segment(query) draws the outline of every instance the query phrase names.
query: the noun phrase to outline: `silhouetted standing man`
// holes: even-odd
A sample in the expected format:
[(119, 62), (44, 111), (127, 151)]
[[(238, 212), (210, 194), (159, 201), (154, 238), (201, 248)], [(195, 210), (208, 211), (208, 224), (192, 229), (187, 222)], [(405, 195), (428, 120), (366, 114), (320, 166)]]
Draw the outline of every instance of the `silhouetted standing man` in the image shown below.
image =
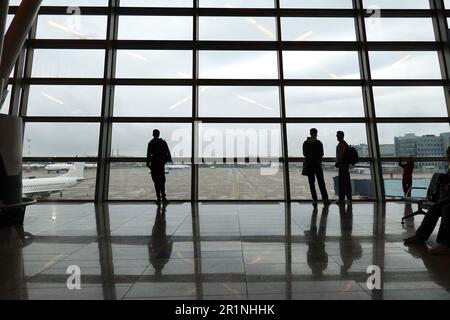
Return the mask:
[(346, 197), (349, 202), (353, 201), (352, 200), (352, 190), (349, 169), (349, 164), (346, 156), (349, 146), (345, 140), (344, 141), (345, 136), (344, 132), (338, 130), (337, 134), (337, 138), (338, 142), (336, 154), (337, 160), (336, 166), (339, 170), (339, 174), (338, 178), (339, 182), (339, 201), (340, 203), (344, 202)]
[(148, 145), (147, 158), (147, 165), (150, 169), (153, 182), (154, 182), (157, 199), (157, 201), (167, 203), (168, 201), (166, 196), (165, 187), (166, 180), (165, 175), (165, 166), (168, 162), (172, 162), (170, 151), (167, 144), (164, 140), (160, 138), (160, 130), (154, 130), (153, 135), (154, 139), (150, 141)]
[(315, 181), (316, 177), (323, 200), (325, 204), (329, 204), (329, 200), (324, 179), (324, 175), (322, 167), (322, 160), (324, 155), (324, 151), (322, 142), (317, 139), (318, 133), (318, 129), (312, 128), (310, 132), (311, 137), (304, 142), (303, 147), (303, 153), (305, 158), (306, 174), (307, 174), (314, 205), (317, 205), (318, 198), (315, 186)]

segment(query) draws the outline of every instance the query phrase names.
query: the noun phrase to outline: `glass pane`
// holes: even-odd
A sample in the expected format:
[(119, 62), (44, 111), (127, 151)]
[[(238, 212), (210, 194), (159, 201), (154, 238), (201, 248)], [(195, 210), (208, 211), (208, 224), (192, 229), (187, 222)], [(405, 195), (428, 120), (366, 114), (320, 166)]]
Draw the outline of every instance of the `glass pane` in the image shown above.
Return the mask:
[(276, 41), (275, 18), (271, 17), (200, 17), (200, 31), (199, 40), (216, 40), (253, 41)]
[[(23, 164), (23, 194), (28, 197), (39, 200), (93, 200), (95, 195), (97, 164), (93, 163), (30, 163), (28, 162)], [(65, 178), (64, 182), (59, 178)]]
[(441, 74), (437, 52), (401, 51), (402, 52), (388, 51), (378, 51), (374, 52), (369, 52), (372, 74), (372, 78), (377, 79), (441, 79), (442, 75)]
[(382, 117), (445, 117), (448, 115), (447, 110), (447, 106), (444, 93), (444, 89), (441, 87), (374, 87), (373, 89), (377, 116)]
[(430, 9), (429, 0), (363, 0), (364, 7), (367, 8), (396, 9)]
[(324, 156), (328, 158), (336, 158), (336, 147), (338, 143), (336, 136), (337, 131), (344, 131), (346, 136), (345, 139), (348, 144), (355, 146), (362, 145), (367, 145), (366, 128), (364, 124), (343, 123), (337, 124), (326, 124), (288, 124), (287, 128), (288, 130), (288, 141), (289, 157), (303, 157), (303, 152), (302, 150), (303, 144), (309, 136), (310, 129), (314, 128), (318, 129), (318, 139), (323, 143), (324, 149)]
[[(373, 199), (373, 189), (370, 163), (359, 163), (350, 170), (351, 176), (353, 199)], [(296, 164), (291, 164), (290, 168), (291, 196), (293, 200), (312, 200), (311, 193), (309, 187), (308, 177), (302, 175), (303, 163), (298, 163)], [(334, 163), (324, 162), (322, 166), (324, 174), (324, 178), (329, 198), (333, 200), (337, 200), (339, 196), (338, 181), (338, 170), (335, 168)], [(322, 198), (316, 181), (316, 190), (320, 199)]]
[(285, 41), (356, 41), (355, 22), (353, 18), (298, 18), (284, 17), (281, 19), (282, 25), (282, 39)]
[(366, 18), (366, 29), (368, 41), (435, 41), (435, 36), (431, 18)]
[(92, 123), (26, 123), (25, 129), (23, 156), (40, 157), (96, 157), (98, 153), (99, 129), (99, 125)]
[(349, 9), (353, 8), (352, 0), (280, 0), (281, 6), (283, 8), (326, 8)]
[(119, 117), (192, 117), (192, 87), (174, 86), (169, 87), (159, 86), (116, 86), (115, 91), (115, 99), (114, 116)]
[(285, 87), (286, 103), (286, 112), (288, 117), (364, 117), (364, 110), (362, 92), (362, 88), (358, 87)]
[[(406, 157), (410, 156), (419, 157), (445, 157), (445, 152), (450, 145), (450, 128), (449, 124), (441, 123), (405, 123), (403, 124), (378, 124), (378, 131), (380, 144), (390, 146), (390, 149), (394, 148), (395, 152), (393, 156), (400, 157)], [(383, 156), (388, 157), (388, 155), (382, 155)]]
[(204, 87), (200, 87), (199, 94), (199, 112), (201, 117), (280, 117), (279, 101), (280, 97), (278, 87), (272, 87)]
[(113, 157), (146, 157), (148, 144), (152, 137), (152, 133), (154, 129), (159, 129), (161, 133), (161, 138), (166, 141), (170, 149), (173, 158), (177, 158), (190, 157), (192, 153), (191, 147), (192, 131), (192, 124), (154, 123), (117, 123), (113, 125), (112, 154)]
[(278, 163), (251, 164), (226, 164), (208, 163), (199, 166), (199, 199), (204, 200), (284, 200), (283, 173), (282, 165)]
[(193, 3), (192, 0), (154, 0), (150, 1), (136, 0), (121, 0), (120, 2), (120, 6), (123, 7), (192, 7)]
[(43, 6), (69, 6), (73, 7), (78, 6), (108, 6), (108, 0), (43, 0), (42, 5)]
[(318, 51), (284, 51), (283, 56), (285, 78), (290, 79), (360, 79), (358, 56), (357, 52), (346, 52)]
[(277, 54), (275, 51), (269, 51), (265, 52), (261, 51), (200, 51), (199, 56), (200, 78), (221, 79), (278, 79)]
[[(109, 186), (109, 199), (114, 200), (156, 200), (155, 190), (149, 170), (144, 163), (111, 163)], [(174, 200), (190, 200), (191, 196), (191, 165), (180, 163), (166, 166), (166, 192), (169, 199)]]
[(47, 77), (56, 78), (60, 77), (77, 78), (103, 78), (104, 72), (104, 63), (105, 53), (103, 50), (71, 49), (35, 49), (34, 54), (32, 77)]
[[(402, 182), (403, 170), (397, 162), (384, 162), (382, 165), (386, 197), (401, 197), (405, 195)], [(428, 188), (434, 174), (440, 172), (444, 173), (448, 171), (448, 163), (444, 162), (415, 162), (414, 167), (412, 185), (415, 188)], [(416, 197), (427, 197), (427, 190), (419, 189), (415, 189), (411, 191), (411, 196)], [(412, 208), (406, 208), (411, 211), (406, 214), (413, 213)], [(404, 189), (408, 190), (408, 186)]]
[(6, 97), (4, 97), (5, 101), (4, 102), (1, 106), (0, 109), (0, 113), (3, 114), (7, 114), (9, 113), (9, 109), (11, 100), (11, 94), (12, 86), (10, 85), (8, 85), (7, 90), (8, 91), (3, 93), (6, 94)]
[(38, 21), (36, 38), (41, 39), (106, 39), (107, 16), (68, 15), (39, 15)]
[(199, 126), (199, 144), (198, 148), (200, 157), (209, 158), (247, 158), (268, 157), (281, 158), (281, 136), (280, 125), (274, 124), (213, 124), (201, 123)]
[(192, 40), (193, 34), (192, 28), (193, 26), (193, 17), (175, 16), (121, 16), (119, 22), (119, 29), (118, 38), (121, 40)]
[(27, 113), (28, 116), (100, 116), (101, 111), (102, 95), (103, 88), (99, 86), (62, 86), (40, 85), (34, 85), (30, 87), (29, 99)]
[(200, 0), (199, 3), (200, 7), (209, 7), (232, 8), (274, 8), (274, 0), (250, 0), (252, 1), (246, 0)]
[(192, 78), (192, 52), (190, 51), (139, 50), (137, 51), (125, 50), (117, 50), (117, 78)]

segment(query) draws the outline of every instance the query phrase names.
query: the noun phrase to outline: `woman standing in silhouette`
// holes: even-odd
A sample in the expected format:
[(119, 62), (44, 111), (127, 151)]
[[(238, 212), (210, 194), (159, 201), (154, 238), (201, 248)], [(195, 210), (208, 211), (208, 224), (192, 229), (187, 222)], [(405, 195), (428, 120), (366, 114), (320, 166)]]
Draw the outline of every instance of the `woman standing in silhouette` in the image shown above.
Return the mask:
[(400, 159), (399, 166), (404, 169), (403, 170), (402, 184), (405, 197), (406, 196), (411, 196), (411, 190), (413, 183), (413, 173), (415, 165), (413, 160), (412, 158), (408, 158), (407, 160)]

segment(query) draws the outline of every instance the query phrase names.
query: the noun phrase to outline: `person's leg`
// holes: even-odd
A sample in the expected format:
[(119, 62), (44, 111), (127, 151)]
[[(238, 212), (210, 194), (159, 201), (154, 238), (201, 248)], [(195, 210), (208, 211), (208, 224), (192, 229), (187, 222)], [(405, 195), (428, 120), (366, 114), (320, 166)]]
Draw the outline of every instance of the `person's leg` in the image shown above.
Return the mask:
[(315, 185), (315, 172), (311, 170), (311, 171), (308, 176), (308, 180), (310, 188), (311, 194), (313, 201), (317, 201), (318, 199), (316, 190)]
[(441, 211), (442, 209), (446, 204), (441, 203), (437, 203), (427, 212), (420, 226), (416, 232), (416, 236), (419, 240), (426, 241), (427, 241), (433, 232), (441, 215)]
[(441, 213), (441, 222), (436, 242), (439, 244), (446, 245), (444, 246), (450, 247), (450, 205), (446, 205), (442, 208)]
[(349, 201), (352, 201), (352, 192), (351, 179), (348, 166), (347, 167), (345, 171), (345, 179), (346, 189), (345, 187), (346, 192), (346, 196)]
[(344, 201), (345, 199), (346, 191), (345, 172), (345, 168), (342, 166), (340, 166), (339, 169), (339, 173), (338, 177), (339, 183), (338, 182), (339, 188), (339, 199), (340, 201)]
[(317, 168), (316, 173), (318, 183), (320, 191), (322, 196), (322, 200), (328, 200), (329, 198), (327, 191), (326, 186), (324, 179), (324, 175), (323, 170), (320, 166), (320, 168)]
[(411, 197), (411, 190), (410, 190), (412, 186), (412, 181), (407, 179), (408, 180), (403, 180), (402, 183), (403, 187), (404, 195), (409, 197), (410, 195)]
[(154, 183), (155, 191), (157, 200), (159, 200), (161, 199), (160, 188), (159, 179), (157, 171), (157, 168), (153, 167), (151, 169), (151, 173), (152, 179)]

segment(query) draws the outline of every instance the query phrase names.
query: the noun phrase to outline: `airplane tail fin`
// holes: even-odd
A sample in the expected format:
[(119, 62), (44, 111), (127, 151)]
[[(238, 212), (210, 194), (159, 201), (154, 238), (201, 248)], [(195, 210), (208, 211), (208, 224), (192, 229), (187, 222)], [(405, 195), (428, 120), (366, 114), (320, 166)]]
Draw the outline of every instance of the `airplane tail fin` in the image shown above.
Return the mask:
[(85, 162), (81, 163), (75, 163), (73, 164), (71, 169), (64, 175), (62, 176), (66, 177), (70, 177), (75, 178), (84, 179)]

